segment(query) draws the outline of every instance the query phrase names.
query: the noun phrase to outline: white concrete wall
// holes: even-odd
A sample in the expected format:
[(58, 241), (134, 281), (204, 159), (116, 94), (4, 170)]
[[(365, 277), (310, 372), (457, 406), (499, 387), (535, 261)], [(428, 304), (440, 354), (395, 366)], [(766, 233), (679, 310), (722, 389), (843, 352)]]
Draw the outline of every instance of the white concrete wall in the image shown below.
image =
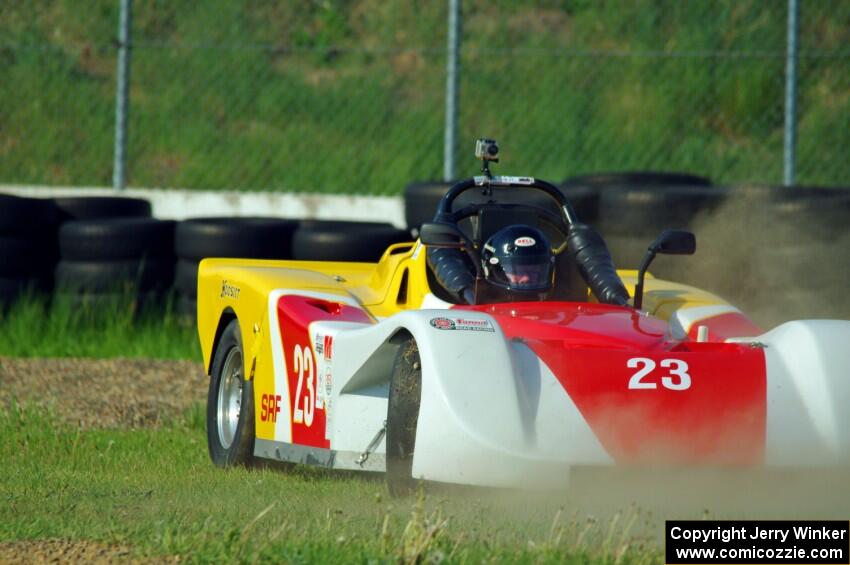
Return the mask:
[(130, 188), (119, 192), (111, 188), (95, 187), (59, 187), (16, 185), (0, 185), (0, 192), (30, 197), (83, 196), (127, 196), (147, 199), (151, 202), (154, 216), (162, 218), (179, 219), (194, 217), (225, 216), (264, 216), (298, 218), (337, 219), (390, 222), (399, 227), (405, 227), (403, 201), (401, 197), (306, 194), (289, 193)]

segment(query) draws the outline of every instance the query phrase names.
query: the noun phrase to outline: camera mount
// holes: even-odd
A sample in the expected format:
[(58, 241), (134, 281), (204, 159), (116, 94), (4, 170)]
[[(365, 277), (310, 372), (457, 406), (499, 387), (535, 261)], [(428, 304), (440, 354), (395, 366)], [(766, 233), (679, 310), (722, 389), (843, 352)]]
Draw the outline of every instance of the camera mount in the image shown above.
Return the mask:
[(475, 157), (482, 161), (482, 171), (489, 179), (492, 176), (489, 168), (491, 162), (498, 163), (499, 161), (498, 155), (499, 149), (497, 142), (492, 139), (481, 138), (481, 139), (476, 140), (475, 153)]

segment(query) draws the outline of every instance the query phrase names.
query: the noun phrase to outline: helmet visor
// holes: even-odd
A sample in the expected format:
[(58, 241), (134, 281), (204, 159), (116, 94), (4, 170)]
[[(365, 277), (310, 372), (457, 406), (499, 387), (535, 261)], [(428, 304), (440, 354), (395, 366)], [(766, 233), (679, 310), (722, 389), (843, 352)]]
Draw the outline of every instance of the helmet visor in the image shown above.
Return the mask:
[(493, 269), (493, 281), (512, 290), (523, 291), (545, 291), (550, 289), (552, 282), (553, 263), (548, 255), (503, 258), (499, 264), (499, 268)]

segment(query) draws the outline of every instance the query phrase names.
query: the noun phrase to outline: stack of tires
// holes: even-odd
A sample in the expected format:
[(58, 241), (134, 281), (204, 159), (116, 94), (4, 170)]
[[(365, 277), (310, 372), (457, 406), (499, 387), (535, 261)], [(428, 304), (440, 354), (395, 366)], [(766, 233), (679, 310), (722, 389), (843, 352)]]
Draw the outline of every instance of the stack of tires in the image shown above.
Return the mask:
[(193, 315), (196, 308), (198, 267), (201, 260), (209, 257), (257, 259), (376, 262), (390, 244), (411, 240), (408, 231), (397, 229), (387, 223), (322, 220), (298, 220), (256, 217), (193, 218), (179, 223), (176, 232), (175, 245), (178, 259), (175, 282), (178, 310), (186, 315)]
[(333, 220), (302, 220), (295, 234), (293, 241), (293, 258), (300, 260), (367, 262), (378, 262), (389, 245), (411, 241), (410, 231), (399, 229), (388, 223)]
[[(700, 240), (698, 226), (702, 218), (711, 215), (724, 201), (726, 194), (724, 190), (713, 186), (709, 179), (689, 174), (657, 172), (628, 172), (590, 175), (571, 178), (564, 182), (562, 190), (577, 189), (596, 189), (598, 196), (598, 227), (604, 236), (618, 269), (637, 269), (649, 245), (664, 230), (670, 228), (688, 229), (697, 232), (698, 246)], [(662, 277), (686, 277), (691, 260), (687, 258), (658, 257), (652, 267), (652, 273)]]
[(185, 315), (193, 316), (196, 310), (198, 265), (202, 259), (211, 257), (228, 258), (273, 259), (292, 259), (292, 239), (299, 222), (295, 220), (276, 218), (254, 217), (210, 217), (185, 220), (178, 224), (175, 237), (175, 248), (177, 259), (175, 282), (175, 289), (177, 293), (177, 311)]
[(158, 302), (172, 285), (174, 269), (174, 222), (150, 218), (150, 203), (141, 199), (113, 197), (56, 198), (56, 204), (64, 221), (59, 230), (59, 249), (60, 261), (55, 268), (56, 289), (87, 302), (96, 304), (130, 297), (137, 303)]
[(53, 268), (56, 262), (56, 231), (58, 223), (58, 210), (51, 200), (32, 198), (24, 198), (11, 195), (0, 194), (0, 306), (7, 306), (23, 293), (28, 291), (49, 292), (52, 286)]

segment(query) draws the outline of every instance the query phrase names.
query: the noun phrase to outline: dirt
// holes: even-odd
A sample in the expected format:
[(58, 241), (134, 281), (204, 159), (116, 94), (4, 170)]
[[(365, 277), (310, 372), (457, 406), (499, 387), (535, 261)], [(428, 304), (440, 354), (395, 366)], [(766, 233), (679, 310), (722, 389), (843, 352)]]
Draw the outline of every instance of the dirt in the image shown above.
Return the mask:
[(25, 563), (30, 564), (75, 563), (110, 564), (114, 563), (129, 564), (166, 563), (179, 563), (179, 557), (158, 557), (154, 560), (133, 558), (130, 549), (124, 546), (103, 544), (95, 542), (78, 540), (48, 539), (5, 542), (0, 543), (0, 564), (12, 564)]
[(86, 429), (97, 427), (120, 428), (135, 428), (159, 425), (181, 415), (192, 405), (205, 402), (208, 383), (202, 364), (197, 362), (138, 359), (40, 359), (12, 358), (0, 357), (0, 379), (1, 403), (8, 405), (12, 402), (47, 407), (63, 422)]

